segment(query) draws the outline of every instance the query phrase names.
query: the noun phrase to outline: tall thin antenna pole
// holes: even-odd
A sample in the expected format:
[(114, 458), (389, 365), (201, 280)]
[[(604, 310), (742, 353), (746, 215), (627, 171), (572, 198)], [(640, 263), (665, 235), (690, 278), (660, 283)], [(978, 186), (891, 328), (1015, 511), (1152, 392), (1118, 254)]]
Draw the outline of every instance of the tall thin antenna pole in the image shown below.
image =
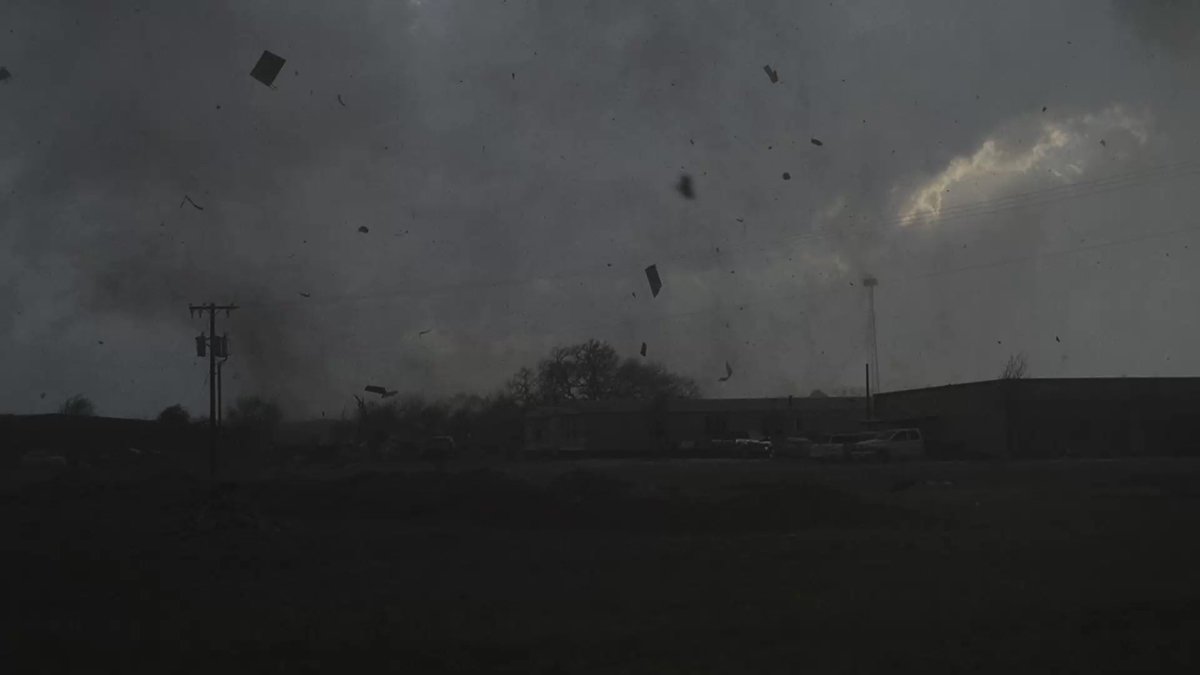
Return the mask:
[(864, 364), (865, 368), (866, 400), (866, 409), (867, 419), (869, 420), (873, 419), (873, 403), (871, 385), (871, 367), (869, 363)]
[(862, 282), (868, 291), (870, 344), (871, 354), (871, 370), (874, 374), (874, 389), (877, 393), (881, 388), (880, 381), (877, 334), (875, 302), (875, 288), (878, 284), (878, 280), (871, 276), (866, 276)]

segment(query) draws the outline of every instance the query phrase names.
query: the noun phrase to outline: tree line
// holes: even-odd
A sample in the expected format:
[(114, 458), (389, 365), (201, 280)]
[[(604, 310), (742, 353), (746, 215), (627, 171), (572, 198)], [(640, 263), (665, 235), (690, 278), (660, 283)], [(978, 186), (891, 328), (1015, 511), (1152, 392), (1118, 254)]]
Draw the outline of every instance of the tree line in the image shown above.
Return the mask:
[[(452, 436), (458, 444), (486, 451), (501, 451), (506, 446), (520, 445), (523, 433), (523, 414), (531, 408), (575, 402), (622, 399), (651, 400), (698, 397), (702, 391), (694, 379), (670, 371), (659, 363), (631, 358), (622, 359), (612, 345), (595, 339), (556, 348), (532, 367), (520, 367), (498, 390), (486, 395), (459, 394), (434, 400), (415, 394), (374, 401), (356, 394), (354, 412), (333, 422), (331, 432), (334, 442), (359, 444), (376, 451), (387, 442), (416, 443), (435, 436)], [(248, 447), (269, 446), (284, 417), (278, 405), (261, 397), (245, 396), (226, 409), (224, 421), (228, 441)], [(184, 427), (197, 423), (181, 405), (165, 408), (157, 417), (161, 423)]]

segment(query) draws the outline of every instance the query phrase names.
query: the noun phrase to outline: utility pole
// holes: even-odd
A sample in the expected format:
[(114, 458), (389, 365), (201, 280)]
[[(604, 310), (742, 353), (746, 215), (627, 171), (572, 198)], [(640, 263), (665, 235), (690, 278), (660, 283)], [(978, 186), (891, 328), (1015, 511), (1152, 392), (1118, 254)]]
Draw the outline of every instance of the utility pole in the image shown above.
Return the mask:
[[(217, 405), (216, 409), (217, 417), (217, 425), (219, 429), (223, 429), (223, 399), (222, 395), (223, 373), (223, 365), (228, 359), (227, 352), (222, 360), (217, 362)], [(222, 338), (227, 348), (227, 336), (223, 336)]]
[(868, 292), (870, 345), (871, 353), (871, 370), (874, 375), (874, 388), (877, 393), (880, 389), (880, 384), (878, 350), (876, 321), (875, 300), (875, 288), (878, 284), (878, 280), (872, 276), (867, 276), (862, 281)]
[(209, 361), (210, 414), (209, 419), (209, 456), (210, 476), (215, 482), (216, 474), (217, 418), (219, 414), (217, 398), (218, 378), (217, 357), (228, 358), (227, 338), (216, 336), (216, 312), (224, 309), (227, 318), (232, 310), (238, 309), (237, 305), (219, 305), (209, 303), (202, 305), (189, 305), (189, 312), (194, 317), (197, 312), (208, 312), (209, 330), (207, 338), (203, 332), (196, 340), (197, 355), (203, 357), (207, 354)]

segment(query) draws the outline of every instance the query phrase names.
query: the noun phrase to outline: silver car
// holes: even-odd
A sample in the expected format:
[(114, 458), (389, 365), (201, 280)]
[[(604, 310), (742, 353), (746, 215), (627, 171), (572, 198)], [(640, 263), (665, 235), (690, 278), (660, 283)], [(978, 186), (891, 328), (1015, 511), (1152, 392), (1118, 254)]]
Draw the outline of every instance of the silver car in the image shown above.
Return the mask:
[(922, 436), (918, 429), (895, 429), (876, 433), (874, 437), (855, 443), (850, 449), (850, 454), (853, 459), (860, 460), (868, 460), (889, 461), (893, 459), (917, 459), (924, 456), (924, 445)]

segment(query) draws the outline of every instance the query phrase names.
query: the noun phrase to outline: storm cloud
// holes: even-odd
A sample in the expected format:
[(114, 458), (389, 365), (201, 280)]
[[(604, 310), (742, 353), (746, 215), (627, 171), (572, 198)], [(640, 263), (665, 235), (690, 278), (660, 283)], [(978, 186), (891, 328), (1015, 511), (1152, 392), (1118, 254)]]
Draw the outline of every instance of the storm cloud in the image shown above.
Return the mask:
[[(994, 377), (1010, 352), (1026, 351), (1034, 376), (1184, 374), (1200, 366), (1188, 347), (1200, 326), (1179, 309), (1198, 301), (1188, 218), (1195, 211), (1196, 123), (1194, 3), (1068, 2), (1049, 12), (1044, 3), (801, 3), (460, 1), (233, 3), (187, 6), (65, 1), (8, 3), (0, 12), (0, 61), (13, 75), (0, 85), (0, 328), (0, 406), (13, 411), (43, 410), (77, 390), (93, 396), (102, 412), (146, 416), (175, 401), (202, 410), (206, 368), (193, 357), (191, 338), (206, 327), (188, 316), (187, 303), (236, 302), (243, 307), (220, 325), (231, 337), (230, 390), (279, 396), (296, 415), (336, 411), (369, 379), (408, 392), (486, 391), (557, 344), (599, 337), (631, 356), (647, 341), (667, 366), (706, 381), (709, 395), (776, 395), (859, 386), (866, 352), (864, 275), (877, 276), (882, 385), (894, 388)], [(288, 59), (271, 88), (248, 76), (263, 49)], [(664, 291), (652, 299), (642, 271), (655, 263)], [(675, 187), (681, 174), (692, 175), (695, 199), (683, 199)], [(737, 377), (717, 383), (729, 361)]]

